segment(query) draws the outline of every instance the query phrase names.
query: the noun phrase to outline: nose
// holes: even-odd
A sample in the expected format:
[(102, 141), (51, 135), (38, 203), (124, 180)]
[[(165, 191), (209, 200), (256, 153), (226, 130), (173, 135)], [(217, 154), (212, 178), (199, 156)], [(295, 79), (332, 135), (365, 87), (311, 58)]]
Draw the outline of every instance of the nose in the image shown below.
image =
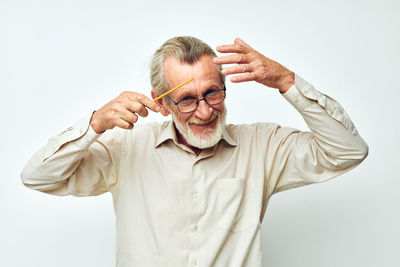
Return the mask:
[(198, 106), (197, 110), (196, 108), (195, 116), (200, 119), (203, 120), (208, 120), (211, 116), (213, 111), (213, 107), (209, 106), (205, 101), (204, 99), (200, 101), (199, 100)]

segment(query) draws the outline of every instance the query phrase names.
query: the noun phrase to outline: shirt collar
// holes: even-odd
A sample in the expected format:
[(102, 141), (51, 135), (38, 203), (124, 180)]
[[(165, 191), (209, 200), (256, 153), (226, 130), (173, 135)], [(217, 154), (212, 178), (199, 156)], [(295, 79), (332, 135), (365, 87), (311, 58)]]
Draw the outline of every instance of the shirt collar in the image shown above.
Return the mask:
[[(156, 141), (155, 148), (156, 148), (168, 140), (172, 140), (175, 144), (178, 144), (178, 139), (176, 135), (175, 128), (174, 124), (172, 120), (170, 120), (162, 125), (159, 136), (158, 137)], [(230, 146), (237, 146), (237, 143), (228, 132), (226, 125), (225, 127), (222, 134), (221, 140), (225, 140)]]
[(157, 138), (155, 148), (156, 148), (162, 144), (163, 143), (170, 139), (174, 141), (177, 145), (178, 141), (175, 130), (174, 125), (172, 120), (169, 121), (164, 123), (161, 127), (160, 133), (158, 137)]

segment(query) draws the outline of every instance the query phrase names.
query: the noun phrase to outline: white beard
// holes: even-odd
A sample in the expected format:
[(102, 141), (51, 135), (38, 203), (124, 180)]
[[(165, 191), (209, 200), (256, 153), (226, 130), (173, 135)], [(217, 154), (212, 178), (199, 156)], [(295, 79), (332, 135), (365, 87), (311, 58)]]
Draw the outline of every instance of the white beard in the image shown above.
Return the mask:
[[(222, 136), (225, 125), (226, 111), (226, 107), (222, 113), (218, 111), (214, 110), (210, 120), (204, 121), (197, 119), (191, 119), (184, 124), (180, 123), (177, 118), (176, 114), (172, 112), (168, 107), (167, 109), (171, 115), (177, 129), (189, 145), (201, 149), (212, 147), (218, 143)], [(196, 135), (190, 128), (190, 124), (205, 124), (210, 122), (215, 119), (219, 120), (215, 129), (207, 129), (203, 131), (203, 135), (201, 136)]]

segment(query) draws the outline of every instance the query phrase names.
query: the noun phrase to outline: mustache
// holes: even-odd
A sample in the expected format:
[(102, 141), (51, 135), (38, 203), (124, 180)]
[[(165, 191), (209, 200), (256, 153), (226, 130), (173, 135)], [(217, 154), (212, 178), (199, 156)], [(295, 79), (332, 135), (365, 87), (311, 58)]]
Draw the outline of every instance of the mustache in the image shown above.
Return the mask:
[(220, 112), (215, 110), (214, 110), (209, 119), (207, 120), (202, 120), (197, 118), (193, 118), (188, 121), (188, 124), (197, 124), (202, 125), (211, 123), (215, 119), (220, 117)]

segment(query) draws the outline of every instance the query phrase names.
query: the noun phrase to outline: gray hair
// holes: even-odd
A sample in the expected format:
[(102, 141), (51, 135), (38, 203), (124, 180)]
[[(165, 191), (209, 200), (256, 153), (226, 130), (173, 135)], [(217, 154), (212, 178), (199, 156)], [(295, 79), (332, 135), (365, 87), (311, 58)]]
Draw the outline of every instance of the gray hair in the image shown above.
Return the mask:
[[(151, 61), (150, 68), (150, 73), (151, 83), (152, 87), (159, 96), (164, 93), (168, 90), (168, 86), (164, 78), (163, 67), (165, 59), (169, 57), (173, 57), (177, 59), (180, 63), (193, 64), (199, 60), (202, 55), (206, 54), (216, 58), (216, 54), (211, 47), (202, 41), (194, 37), (186, 36), (178, 36), (180, 37), (175, 37), (168, 40), (155, 52)], [(217, 65), (220, 75), (222, 84), (226, 83), (225, 82), (225, 76), (221, 72), (222, 68), (221, 65)]]

